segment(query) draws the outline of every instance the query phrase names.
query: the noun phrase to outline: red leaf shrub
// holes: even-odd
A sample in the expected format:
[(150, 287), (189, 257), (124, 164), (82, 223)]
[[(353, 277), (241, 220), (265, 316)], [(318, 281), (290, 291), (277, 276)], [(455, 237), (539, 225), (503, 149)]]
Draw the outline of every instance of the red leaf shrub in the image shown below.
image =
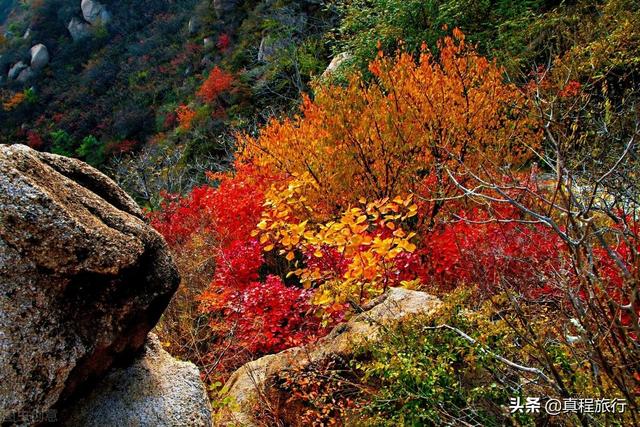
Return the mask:
[(206, 81), (202, 85), (196, 94), (204, 101), (210, 103), (218, 100), (219, 96), (230, 89), (234, 80), (232, 75), (224, 71), (217, 66), (211, 70), (211, 71)]
[(231, 41), (230, 37), (227, 33), (223, 33), (219, 35), (217, 42), (217, 47), (220, 51), (225, 52), (230, 46)]

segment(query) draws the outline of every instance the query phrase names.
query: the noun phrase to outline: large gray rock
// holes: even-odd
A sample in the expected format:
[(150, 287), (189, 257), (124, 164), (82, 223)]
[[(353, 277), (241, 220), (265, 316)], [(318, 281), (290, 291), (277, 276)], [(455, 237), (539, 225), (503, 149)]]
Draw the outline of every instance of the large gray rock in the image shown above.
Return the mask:
[(67, 412), (63, 412), (62, 417), (65, 426), (72, 427), (134, 426), (163, 427), (185, 426), (194, 427), (207, 427), (212, 426), (210, 403), (198, 370), (192, 363), (178, 361), (163, 350), (156, 336), (151, 333), (142, 354), (128, 367), (115, 369), (96, 385), (91, 393), (79, 401)]
[(107, 24), (110, 20), (110, 15), (105, 6), (98, 2), (94, 0), (81, 0), (81, 7), (84, 19), (93, 25), (98, 24)]
[(48, 50), (46, 46), (42, 44), (37, 44), (32, 47), (30, 51), (31, 57), (31, 68), (34, 70), (39, 70), (45, 67), (49, 62), (50, 58)]
[(22, 61), (19, 61), (19, 62), (13, 65), (10, 69), (8, 73), (8, 80), (15, 80), (19, 76), (21, 72), (27, 68), (29, 66)]
[[(264, 398), (274, 392), (275, 388), (270, 386), (272, 380), (288, 370), (302, 368), (338, 357), (349, 359), (361, 344), (375, 345), (380, 340), (382, 328), (391, 328), (404, 320), (419, 315), (428, 315), (434, 313), (441, 305), (441, 301), (435, 297), (423, 292), (409, 290), (402, 288), (391, 288), (388, 292), (365, 307), (366, 311), (356, 316), (346, 323), (337, 326), (326, 336), (315, 343), (304, 347), (295, 347), (273, 355), (268, 355), (244, 365), (231, 376), (225, 385), (227, 392), (224, 398), (230, 400), (231, 404), (224, 407), (213, 417), (217, 426), (235, 426), (252, 427), (262, 425), (259, 420), (255, 418), (256, 410), (263, 402)], [(276, 400), (286, 403), (291, 396), (278, 396)]]
[(16, 81), (22, 83), (26, 83), (35, 77), (35, 73), (34, 70), (30, 67), (26, 67), (28, 68), (23, 69), (20, 73), (16, 79)]
[(0, 145), (0, 423), (27, 414), (42, 414), (51, 409), (63, 409), (86, 385), (99, 378), (114, 364), (127, 363), (142, 346), (149, 331), (154, 327), (178, 285), (179, 277), (162, 237), (147, 225), (144, 215), (132, 199), (111, 180), (96, 170), (78, 160), (36, 151), (21, 145)]
[(79, 41), (86, 38), (90, 35), (90, 26), (86, 23), (75, 17), (73, 17), (68, 24), (67, 28), (71, 36), (74, 41)]

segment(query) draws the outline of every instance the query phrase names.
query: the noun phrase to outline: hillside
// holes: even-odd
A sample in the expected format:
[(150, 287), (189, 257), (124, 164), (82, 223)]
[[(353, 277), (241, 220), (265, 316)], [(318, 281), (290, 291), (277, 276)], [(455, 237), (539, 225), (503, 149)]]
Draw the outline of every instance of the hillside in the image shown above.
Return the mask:
[(639, 155), (640, 2), (636, 0), (521, 0), (506, 2), (459, 0), (167, 0), (153, 1), (36, 0), (0, 3), (0, 16), (7, 15), (0, 44), (0, 144), (24, 144), (40, 152), (77, 158), (105, 172), (145, 210), (145, 217), (166, 242), (182, 282), (155, 329), (166, 352), (197, 365), (213, 406), (213, 425), (234, 425), (234, 416), (251, 425), (410, 425), (640, 425), (640, 296)]

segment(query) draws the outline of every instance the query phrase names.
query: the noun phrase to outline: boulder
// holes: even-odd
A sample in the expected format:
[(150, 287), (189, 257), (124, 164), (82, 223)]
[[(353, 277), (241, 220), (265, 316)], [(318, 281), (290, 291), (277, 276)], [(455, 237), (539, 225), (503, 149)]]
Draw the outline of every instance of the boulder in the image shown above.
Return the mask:
[(196, 366), (191, 363), (178, 361), (163, 350), (160, 343), (155, 335), (150, 334), (142, 354), (128, 367), (115, 369), (96, 385), (89, 395), (80, 399), (68, 412), (63, 412), (61, 418), (67, 427), (138, 426), (169, 427), (177, 426), (208, 427), (212, 426), (210, 402)]
[(107, 24), (110, 20), (110, 15), (105, 6), (98, 2), (93, 0), (81, 0), (81, 7), (84, 19), (93, 25), (100, 24)]
[(75, 17), (73, 17), (68, 24), (67, 28), (73, 40), (77, 42), (89, 36), (90, 34), (90, 26), (86, 23)]
[(37, 44), (32, 47), (30, 51), (31, 57), (31, 68), (34, 70), (39, 70), (45, 67), (49, 62), (50, 58), (48, 50), (46, 46), (42, 44)]
[(141, 349), (148, 333), (155, 325), (178, 285), (179, 277), (163, 238), (147, 224), (143, 213), (131, 198), (107, 177), (79, 160), (36, 151), (22, 145), (0, 145), (0, 423), (14, 421), (23, 414), (42, 414), (65, 407), (92, 382), (100, 378), (111, 366), (125, 364)]
[(8, 80), (13, 80), (17, 79), (21, 72), (27, 68), (29, 66), (22, 61), (20, 61), (12, 66), (9, 70), (8, 75)]
[(352, 57), (351, 53), (346, 52), (342, 52), (334, 57), (322, 75), (323, 78), (329, 77), (329, 76), (337, 71), (345, 62), (349, 61)]
[(35, 77), (35, 73), (33, 69), (30, 67), (26, 67), (28, 68), (23, 69), (20, 73), (16, 79), (16, 81), (22, 83), (22, 84), (27, 83), (27, 82)]
[[(348, 360), (362, 344), (374, 345), (381, 338), (380, 329), (390, 327), (418, 315), (431, 315), (441, 306), (441, 301), (435, 297), (423, 292), (409, 290), (402, 288), (392, 288), (382, 296), (368, 305), (362, 313), (354, 317), (348, 322), (337, 326), (326, 336), (315, 343), (302, 347), (295, 347), (273, 355), (269, 355), (248, 363), (236, 371), (225, 384), (226, 394), (223, 398), (231, 400), (231, 404), (220, 410), (215, 416), (216, 425), (225, 426), (241, 425), (247, 427), (263, 425), (253, 417), (260, 404), (263, 397), (269, 395), (270, 381), (278, 377), (286, 370), (302, 368), (340, 357)], [(282, 403), (288, 398), (282, 395)]]

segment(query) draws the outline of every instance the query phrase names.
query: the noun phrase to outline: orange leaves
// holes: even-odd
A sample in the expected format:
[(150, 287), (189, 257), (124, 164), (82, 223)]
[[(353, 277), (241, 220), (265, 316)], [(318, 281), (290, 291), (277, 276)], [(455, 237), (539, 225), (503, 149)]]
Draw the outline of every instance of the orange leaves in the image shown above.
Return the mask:
[(191, 128), (192, 122), (196, 115), (196, 112), (189, 107), (185, 105), (181, 105), (177, 108), (176, 112), (180, 128), (184, 130), (188, 130)]
[(3, 109), (6, 111), (10, 111), (17, 107), (18, 106), (25, 100), (26, 96), (23, 92), (20, 92), (16, 93), (9, 99), (3, 103)]
[[(301, 214), (312, 212), (305, 203), (304, 191), (314, 181), (306, 174), (282, 187), (273, 187), (267, 194), (262, 218), (253, 234), (268, 252), (276, 250), (290, 263), (291, 270), (288, 276), (295, 275), (305, 287), (318, 288), (314, 302), (324, 307), (354, 301), (358, 303), (377, 295), (388, 287), (399, 285), (388, 274), (394, 271), (396, 259), (401, 254), (411, 254), (417, 247), (410, 241), (416, 234), (404, 231), (406, 221), (416, 215), (417, 207), (413, 202), (412, 195), (406, 198), (398, 197), (391, 202), (388, 198), (369, 203), (362, 199), (359, 207), (348, 208), (336, 220), (311, 224), (308, 220), (300, 221)], [(331, 264), (331, 259), (321, 262), (327, 255), (343, 267), (336, 269), (326, 268), (327, 263)], [(302, 263), (296, 260), (296, 253), (302, 254), (306, 261)]]
[(282, 121), (272, 121), (257, 138), (246, 136), (242, 138), (245, 146), (243, 158), (255, 158), (260, 164), (291, 174), (309, 174), (317, 186), (308, 195), (318, 211), (336, 212), (336, 206), (345, 206), (363, 196), (369, 199), (379, 199), (416, 190), (422, 177), (436, 170), (465, 168), (477, 173), (487, 169), (496, 170), (504, 164), (520, 165), (529, 157), (522, 140), (535, 147), (537, 136), (532, 132), (533, 124), (527, 112), (527, 103), (515, 86), (504, 83), (501, 69), (478, 54), (466, 44), (461, 32), (455, 30), (452, 36), (441, 41), (439, 58), (424, 50), (417, 61), (407, 52), (390, 57), (381, 55), (369, 65), (375, 79), (366, 85), (360, 76), (354, 76), (346, 87), (318, 87), (313, 101), (305, 97), (299, 116)]

